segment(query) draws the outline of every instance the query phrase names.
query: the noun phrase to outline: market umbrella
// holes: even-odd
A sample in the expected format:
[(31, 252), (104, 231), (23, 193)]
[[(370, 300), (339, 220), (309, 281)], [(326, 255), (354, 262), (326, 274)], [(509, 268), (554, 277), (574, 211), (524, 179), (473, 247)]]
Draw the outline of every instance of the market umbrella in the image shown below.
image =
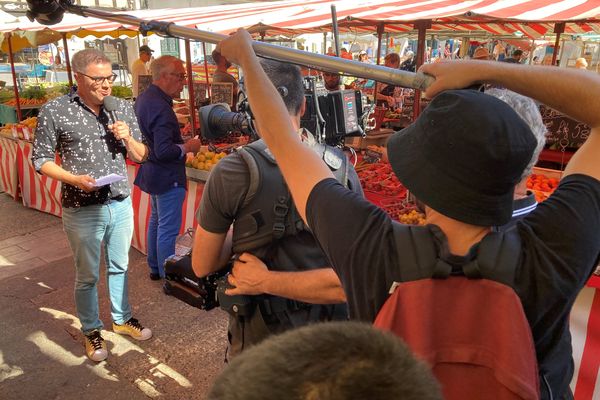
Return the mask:
[(13, 53), (24, 48), (31, 48), (55, 42), (61, 39), (61, 34), (62, 33), (50, 30), (45, 30), (37, 32), (23, 31), (16, 31), (11, 34), (7, 32), (0, 32), (0, 50), (3, 52), (8, 53), (9, 49), (8, 41), (8, 37), (11, 36), (12, 46)]

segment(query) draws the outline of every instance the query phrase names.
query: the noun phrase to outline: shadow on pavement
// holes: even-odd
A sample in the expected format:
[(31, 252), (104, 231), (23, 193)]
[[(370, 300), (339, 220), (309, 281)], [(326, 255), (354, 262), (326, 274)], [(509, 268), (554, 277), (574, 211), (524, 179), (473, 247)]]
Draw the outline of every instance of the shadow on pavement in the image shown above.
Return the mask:
[[(169, 399), (203, 399), (211, 383), (222, 369), (226, 343), (226, 314), (219, 310), (208, 312), (200, 311), (162, 292), (162, 282), (150, 281), (144, 255), (133, 249), (130, 253), (129, 286), (133, 315), (154, 331), (154, 337), (148, 341), (141, 342), (111, 332), (110, 309), (105, 279), (105, 269), (102, 264), (99, 288), (101, 318), (105, 326), (103, 333), (109, 349), (109, 359), (100, 363), (94, 363), (85, 356), (83, 339), (75, 313), (73, 296), (74, 268), (71, 255), (67, 254), (61, 259), (20, 272), (15, 270), (10, 277), (0, 278), (0, 400), (23, 399), (122, 399), (131, 400), (152, 398)], [(20, 223), (29, 229), (14, 230), (14, 235), (25, 235), (38, 229), (35, 224), (40, 220), (38, 211), (28, 210), (20, 215)], [(60, 219), (48, 216), (41, 228), (60, 226)], [(44, 239), (31, 234), (31, 240), (38, 240), (41, 247), (44, 243)], [(3, 215), (5, 210), (2, 198), (0, 205)], [(5, 223), (0, 222), (0, 231)]]

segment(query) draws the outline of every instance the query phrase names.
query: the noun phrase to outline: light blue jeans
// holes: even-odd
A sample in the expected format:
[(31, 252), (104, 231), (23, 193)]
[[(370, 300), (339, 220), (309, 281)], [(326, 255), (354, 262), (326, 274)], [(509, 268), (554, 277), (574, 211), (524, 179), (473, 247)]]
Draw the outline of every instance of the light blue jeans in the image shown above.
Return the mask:
[(148, 225), (147, 238), (147, 261), (152, 273), (157, 274), (164, 278), (165, 274), (164, 267), (164, 263), (167, 258), (175, 253), (175, 242), (181, 226), (182, 220), (182, 208), (186, 193), (185, 187), (174, 187), (166, 192), (159, 195), (151, 195), (151, 213)]
[(99, 277), (101, 250), (104, 250), (105, 263), (107, 270), (107, 284), (109, 292), (111, 307), (111, 316), (114, 323), (122, 324), (131, 318), (131, 309), (128, 298), (128, 271), (129, 252), (133, 231), (133, 214), (131, 198), (129, 197), (121, 201), (112, 201), (107, 204), (87, 206), (78, 208), (64, 208), (62, 218), (64, 231), (66, 232), (74, 257), (76, 270), (75, 289), (75, 301), (78, 316), (82, 325), (82, 330), (85, 335), (95, 329), (102, 329), (103, 325), (99, 317), (98, 296), (97, 285)]

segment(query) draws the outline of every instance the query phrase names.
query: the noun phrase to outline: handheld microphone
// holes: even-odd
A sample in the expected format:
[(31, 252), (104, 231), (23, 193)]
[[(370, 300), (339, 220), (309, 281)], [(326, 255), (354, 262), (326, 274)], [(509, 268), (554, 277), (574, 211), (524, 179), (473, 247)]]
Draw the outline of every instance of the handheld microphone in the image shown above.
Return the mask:
[[(103, 102), (104, 109), (109, 115), (113, 123), (113, 124), (119, 120), (116, 114), (116, 110), (120, 107), (119, 106), (117, 99), (113, 96), (108, 96), (104, 97)], [(119, 140), (124, 147), (125, 143), (123, 139)]]
[(103, 100), (103, 105), (105, 110), (109, 115), (112, 119), (113, 123), (118, 121), (117, 114), (116, 116), (116, 111), (119, 107), (119, 105), (117, 99), (113, 96), (106, 96)]

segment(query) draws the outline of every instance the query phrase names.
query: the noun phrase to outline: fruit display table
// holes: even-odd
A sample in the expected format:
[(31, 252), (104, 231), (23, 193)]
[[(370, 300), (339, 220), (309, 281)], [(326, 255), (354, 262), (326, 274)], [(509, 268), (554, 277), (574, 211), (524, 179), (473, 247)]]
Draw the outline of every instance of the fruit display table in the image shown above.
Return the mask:
[(17, 162), (18, 144), (17, 140), (0, 136), (0, 190), (5, 192), (12, 196), (15, 200), (18, 199), (19, 194)]
[[(134, 232), (132, 242), (132, 246), (141, 252), (147, 254), (147, 241), (146, 234), (151, 211), (150, 204), (150, 196), (146, 193), (140, 190), (137, 186), (133, 185), (134, 180), (140, 166), (132, 162), (128, 162), (127, 166), (129, 183), (131, 187), (131, 193), (134, 212)], [(197, 224), (195, 217), (195, 212), (198, 208), (204, 187), (204, 182), (209, 174), (202, 174), (202, 177), (195, 173), (194, 177), (188, 177), (188, 181), (187, 193), (184, 201), (182, 213), (182, 224), (180, 228), (180, 233), (184, 232), (189, 228), (195, 228)], [(187, 172), (190, 173), (191, 168), (186, 168)]]

